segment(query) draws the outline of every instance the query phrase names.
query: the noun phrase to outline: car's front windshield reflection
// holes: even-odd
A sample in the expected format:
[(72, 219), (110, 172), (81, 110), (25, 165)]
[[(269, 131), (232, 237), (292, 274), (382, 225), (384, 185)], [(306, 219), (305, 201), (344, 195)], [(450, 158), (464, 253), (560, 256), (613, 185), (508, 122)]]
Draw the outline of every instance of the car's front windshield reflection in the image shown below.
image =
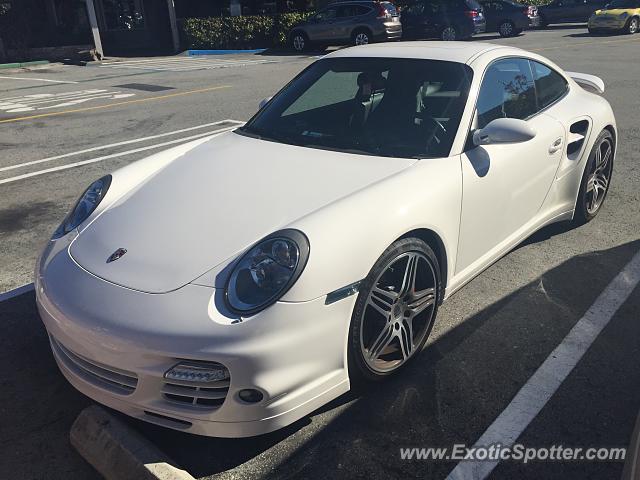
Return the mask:
[(238, 132), (267, 140), (308, 147), (372, 155), (415, 158), (448, 156), (466, 102), (472, 75), (471, 69), (466, 65), (452, 62), (420, 59), (364, 58), (337, 58), (319, 60), (299, 75)]

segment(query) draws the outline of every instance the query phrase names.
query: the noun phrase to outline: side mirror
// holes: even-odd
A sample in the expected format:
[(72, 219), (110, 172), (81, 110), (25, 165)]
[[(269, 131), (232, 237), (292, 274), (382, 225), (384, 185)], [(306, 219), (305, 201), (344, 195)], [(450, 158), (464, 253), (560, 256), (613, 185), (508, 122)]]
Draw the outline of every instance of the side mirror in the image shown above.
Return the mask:
[(505, 143), (517, 143), (529, 141), (535, 137), (536, 132), (526, 121), (512, 118), (498, 118), (486, 125), (485, 128), (474, 131), (473, 136), (473, 142), (475, 146)]
[(260, 110), (270, 101), (272, 97), (267, 97), (263, 99), (259, 102), (259, 104), (258, 109)]

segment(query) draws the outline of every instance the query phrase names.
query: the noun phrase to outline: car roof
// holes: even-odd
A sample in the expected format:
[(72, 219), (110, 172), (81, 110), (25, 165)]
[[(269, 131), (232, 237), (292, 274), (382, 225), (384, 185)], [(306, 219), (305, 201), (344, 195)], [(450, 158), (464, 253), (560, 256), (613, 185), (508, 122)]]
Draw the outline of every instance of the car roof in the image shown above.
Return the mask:
[(515, 48), (484, 42), (453, 42), (431, 41), (413, 41), (411, 42), (393, 42), (372, 44), (343, 49), (328, 54), (325, 58), (356, 57), (384, 57), (441, 60), (463, 63), (468, 63), (479, 55), (489, 51), (499, 49), (520, 51), (523, 55), (525, 52)]

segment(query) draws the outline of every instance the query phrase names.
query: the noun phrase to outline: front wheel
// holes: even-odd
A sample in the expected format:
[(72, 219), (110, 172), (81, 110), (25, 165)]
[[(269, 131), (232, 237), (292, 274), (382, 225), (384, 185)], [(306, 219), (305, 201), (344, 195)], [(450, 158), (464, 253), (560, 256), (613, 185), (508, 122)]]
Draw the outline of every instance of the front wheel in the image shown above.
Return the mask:
[(634, 34), (638, 32), (640, 25), (638, 18), (634, 17), (635, 18), (631, 18), (626, 27), (626, 33), (630, 34)]
[(455, 26), (447, 26), (442, 29), (440, 35), (440, 39), (444, 41), (454, 41), (458, 39), (458, 32)]
[(511, 37), (516, 35), (516, 31), (515, 26), (512, 21), (503, 21), (498, 27), (498, 33), (503, 37)]
[(349, 334), (348, 352), (350, 377), (353, 383), (380, 380), (394, 373), (402, 367), (422, 349), (432, 328), (436, 316), (441, 289), (439, 263), (432, 249), (422, 240), (415, 238), (397, 240), (382, 254), (361, 285), (352, 316)]
[(575, 212), (574, 219), (577, 224), (582, 224), (590, 221), (595, 218), (602, 206), (609, 189), (612, 174), (615, 146), (612, 134), (607, 130), (603, 130), (599, 135), (593, 147), (586, 164), (578, 196)]

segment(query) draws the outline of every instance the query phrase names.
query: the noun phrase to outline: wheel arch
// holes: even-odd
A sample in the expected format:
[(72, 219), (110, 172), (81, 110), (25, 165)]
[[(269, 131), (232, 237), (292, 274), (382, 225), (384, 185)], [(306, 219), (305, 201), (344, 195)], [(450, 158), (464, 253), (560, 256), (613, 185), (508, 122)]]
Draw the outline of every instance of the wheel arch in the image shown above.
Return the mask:
[(448, 259), (445, 245), (440, 236), (433, 230), (426, 228), (417, 228), (406, 233), (396, 239), (395, 241), (408, 238), (418, 238), (423, 241), (432, 248), (439, 262), (442, 291), (439, 296), (439, 303), (442, 303), (448, 279)]
[(372, 40), (373, 38), (373, 34), (372, 30), (368, 26), (362, 25), (358, 25), (352, 29), (350, 36), (351, 39), (354, 39), (356, 34), (359, 32), (363, 32), (368, 33)]

